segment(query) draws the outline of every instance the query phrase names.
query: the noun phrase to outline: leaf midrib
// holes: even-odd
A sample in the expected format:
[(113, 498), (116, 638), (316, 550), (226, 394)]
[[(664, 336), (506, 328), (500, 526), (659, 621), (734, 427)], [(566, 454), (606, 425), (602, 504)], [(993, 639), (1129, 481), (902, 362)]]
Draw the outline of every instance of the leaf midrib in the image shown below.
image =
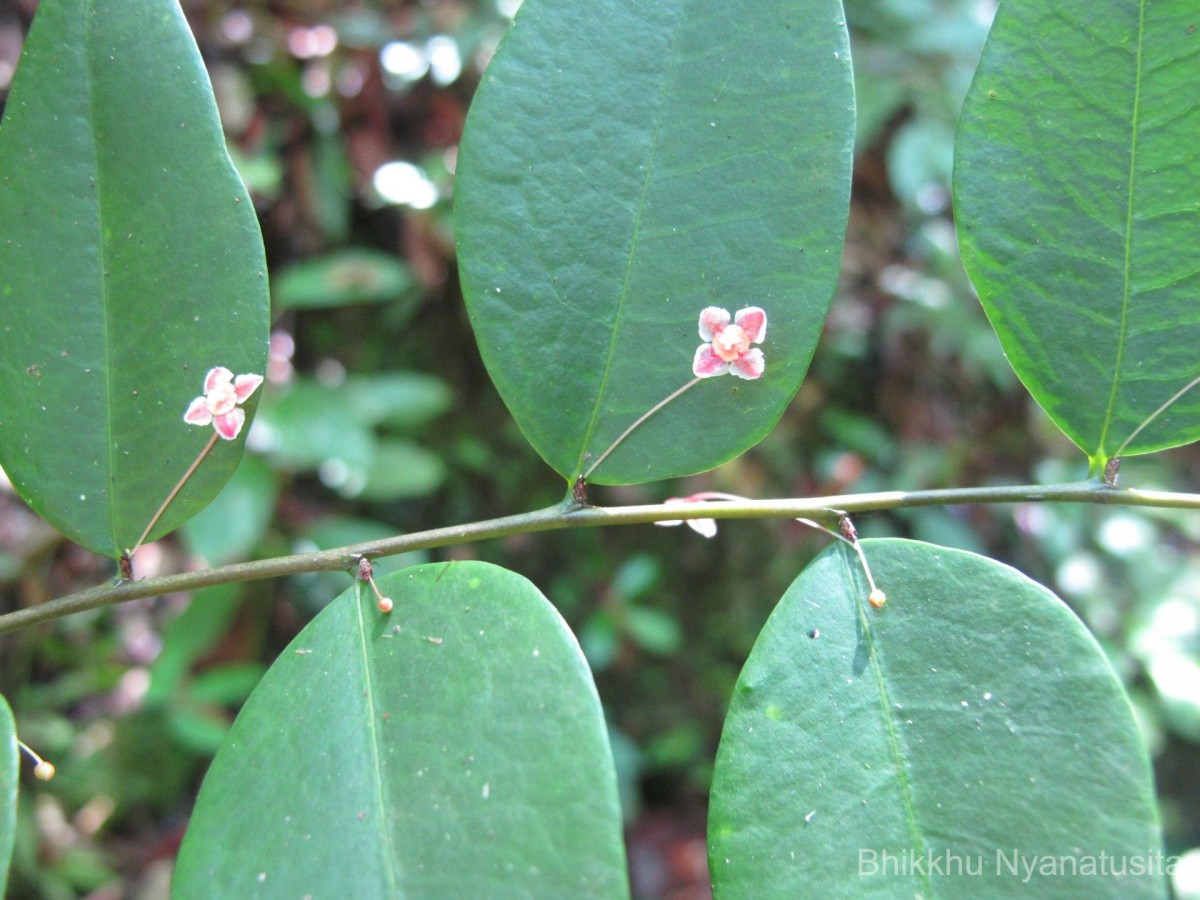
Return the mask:
[[(876, 649), (870, 620), (862, 600), (865, 593), (856, 574), (856, 561), (852, 552), (841, 546), (841, 555), (849, 591), (854, 600), (864, 640), (867, 645), (869, 662), (879, 691), (881, 716), (886, 742), (891, 752), (893, 766), (915, 858), (924, 858), (926, 852), (918, 819), (910, 781), (904, 763), (902, 741), (894, 713), (894, 708)], [(926, 896), (934, 897), (931, 877), (929, 871), (921, 870)]]
[(117, 324), (112, 321), (112, 309), (105, 275), (109, 265), (104, 217), (105, 201), (97, 129), (96, 90), (97, 74), (94, 64), (96, 57), (93, 35), (97, 0), (90, 0), (86, 3), (83, 48), (86, 77), (81, 89), (85, 91), (92, 156), (92, 169), (95, 173), (94, 195), (96, 211), (98, 272), (98, 295), (103, 311), (101, 333), (105, 406), (103, 411), (106, 461), (105, 479), (108, 514), (108, 529), (114, 554), (119, 553), (122, 548), (117, 526), (119, 504), (117, 499), (118, 481), (116, 477), (116, 462), (113, 415), (115, 392), (112, 379), (114, 365), (112, 333)]
[(578, 457), (571, 476), (571, 480), (584, 471), (589, 458), (588, 454), (608, 391), (615, 360), (623, 313), (629, 298), (629, 287), (636, 258), (645, 200), (656, 169), (660, 135), (668, 91), (677, 59), (674, 49), (683, 17), (678, 13), (683, 3), (678, 3), (668, 46), (667, 61), (656, 102), (654, 124), (646, 166), (634, 218), (630, 243), (607, 354), (592, 410), (589, 415), (583, 439), (580, 444)]
[(376, 696), (367, 637), (368, 624), (363, 618), (363, 603), (360, 597), (363, 582), (356, 579), (353, 599), (357, 626), (357, 634), (367, 713), (366, 731), (370, 742), (375, 805), (381, 834), (382, 852), (384, 856), (384, 869), (388, 882), (388, 897), (399, 897), (397, 865), (398, 856), (394, 848), (393, 830), (388, 823), (383, 772), (383, 762), (380, 746), (377, 711), (375, 701)]
[(1134, 201), (1140, 123), (1146, 0), (1139, 2), (1134, 90), (1130, 135), (1129, 168), (1126, 187), (1127, 197), (1125, 222), (1122, 295), (1116, 352), (1108, 401), (1096, 452), (1100, 459), (1100, 465), (1105, 462), (1105, 449), (1117, 402), (1127, 338), (1131, 287), (1131, 269), (1133, 249)]

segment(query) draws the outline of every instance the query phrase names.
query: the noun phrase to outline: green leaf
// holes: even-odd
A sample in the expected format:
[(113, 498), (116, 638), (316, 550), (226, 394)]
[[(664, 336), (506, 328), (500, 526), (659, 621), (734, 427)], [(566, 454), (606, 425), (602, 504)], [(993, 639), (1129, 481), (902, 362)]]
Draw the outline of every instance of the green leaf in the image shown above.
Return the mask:
[(166, 709), (166, 729), (171, 738), (179, 748), (189, 753), (209, 757), (216, 753), (228, 735), (230, 726), (227, 717), (211, 707), (201, 707), (184, 699), (177, 702)]
[[(964, 262), (1015, 371), (1056, 423), (1100, 468), (1150, 415), (1200, 373), (1195, 353), (1200, 327), (1195, 307), (1200, 275), (1192, 252), (1200, 209), (1200, 66), (1196, 65), (1195, 6), (1189, 3), (1116, 0), (1099, 7), (1091, 0), (1010, 0), (1001, 5), (964, 108), (957, 140), (955, 186), (957, 221)], [(1131, 456), (1200, 439), (1200, 392), (1192, 392), (1144, 430), (1122, 453)]]
[(751, 4), (567, 0), (527, 0), (495, 56), (472, 105), (459, 156), (455, 226), (463, 290), (486, 367), (524, 434), (552, 467), (571, 480), (644, 413), (690, 380), (702, 308), (759, 306), (767, 311), (766, 375), (755, 382), (724, 376), (706, 379), (646, 421), (597, 470), (591, 480), (604, 483), (642, 482), (709, 469), (752, 446), (770, 430), (800, 385), (823, 323), (837, 278), (847, 212), (855, 114), (847, 34), (839, 0), (761, 0)]
[(644, 651), (662, 656), (669, 656), (679, 653), (684, 644), (684, 637), (680, 624), (666, 612), (650, 607), (633, 606), (625, 611), (625, 627), (633, 641)]
[(320, 258), (308, 260), (288, 267), (275, 282), (275, 299), (279, 309), (335, 307), (355, 303), (377, 303), (391, 301), (404, 301), (409, 308), (414, 307), (419, 295), (418, 286), (407, 265), (389, 254), (364, 248), (350, 248)]
[[(252, 204), (226, 153), (208, 76), (180, 9), (173, 0), (132, 0), (120, 3), (49, 0), (39, 5), (0, 128), (0, 221), (8, 222), (0, 250), (0, 462), (28, 504), (66, 535), (95, 551), (114, 556), (134, 543), (154, 513), (212, 434), (185, 424), (181, 417), (211, 367), (222, 365), (238, 373), (265, 371), (269, 309), (262, 244)], [(241, 443), (220, 441), (163, 517), (151, 538), (171, 530), (214, 497), (239, 462)]]
[(229, 629), (240, 608), (242, 586), (234, 584), (218, 584), (196, 591), (184, 611), (167, 625), (164, 632), (162, 649), (150, 668), (150, 681), (145, 698), (145, 706), (152, 708), (167, 702), (180, 691), (189, 672), (196, 660), (212, 651)]
[(468, 562), (419, 566), (379, 579), (379, 587), (396, 601), (393, 613), (381, 616), (368, 589), (360, 583), (329, 605), (280, 656), (249, 700), (205, 779), (176, 867), (174, 897), (236, 896), (423, 897), (626, 897), (625, 866), (614, 766), (599, 700), (578, 646), (554, 608), (523, 577), (484, 563)]
[(209, 669), (198, 675), (189, 687), (187, 693), (189, 700), (200, 703), (233, 706), (240, 705), (251, 693), (263, 677), (263, 666), (259, 663), (241, 662), (222, 664)]
[[(879, 611), (866, 604), (867, 587), (854, 554), (839, 544), (818, 557), (792, 585), (765, 626), (736, 685), (716, 761), (709, 821), (710, 862), (717, 897), (881, 896), (910, 897), (1165, 897), (1165, 871), (1149, 761), (1126, 697), (1102, 650), (1073, 613), (1049, 591), (1000, 563), (968, 553), (901, 540), (863, 541), (876, 580), (890, 597)], [(1121, 876), (1071, 875), (1071, 864), (1100, 866), (1128, 861)], [(1023, 882), (1025, 863), (1048, 864)], [(947, 865), (969, 866), (972, 877), (960, 877)]]
[(212, 503), (183, 525), (181, 533), (187, 548), (212, 567), (249, 559), (270, 525), (280, 487), (278, 474), (258, 456), (247, 454), (220, 493)]
[(405, 430), (414, 429), (446, 413), (454, 406), (454, 393), (448, 384), (438, 377), (420, 372), (396, 371), (363, 376), (349, 376), (341, 387), (339, 396), (365, 422)]
[(4, 697), (0, 695), (0, 896), (6, 896), (5, 890), (15, 842), (18, 791), (19, 755), (15, 725), (11, 711)]
[[(363, 472), (369, 464), (374, 452), (375, 438), (369, 425), (349, 404), (338, 388), (328, 387), (306, 379), (297, 379), (282, 393), (270, 392), (263, 403), (256, 428), (261, 437), (261, 449), (280, 466), (302, 470), (317, 469), (325, 465), (328, 474), (336, 470), (343, 482), (348, 472)], [(330, 476), (331, 486), (338, 486), (334, 477)]]
[(350, 495), (373, 501), (389, 501), (427, 496), (437, 490), (445, 479), (446, 468), (440, 455), (411, 441), (401, 440), (384, 440), (377, 443), (371, 462), (365, 473), (365, 481), (361, 488)]
[(445, 476), (445, 467), (437, 453), (408, 441), (377, 436), (374, 429), (409, 431), (444, 413), (453, 403), (453, 392), (441, 379), (412, 372), (398, 372), (349, 378), (339, 386), (327, 386), (299, 378), (283, 393), (271, 393), (262, 406), (258, 423), (259, 446), (281, 465), (302, 469), (316, 469), (325, 484), (347, 497), (387, 500), (424, 496), (438, 489)]

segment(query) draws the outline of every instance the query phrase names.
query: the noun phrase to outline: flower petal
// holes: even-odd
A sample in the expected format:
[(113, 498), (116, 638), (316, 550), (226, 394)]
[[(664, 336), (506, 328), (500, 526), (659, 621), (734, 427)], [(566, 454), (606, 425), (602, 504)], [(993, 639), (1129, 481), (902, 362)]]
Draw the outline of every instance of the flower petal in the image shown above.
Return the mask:
[(765, 337), (767, 325), (767, 319), (765, 311), (758, 307), (747, 307), (737, 312), (734, 320), (737, 325), (746, 331), (752, 343), (761, 343)]
[(699, 336), (706, 341), (711, 341), (714, 334), (722, 330), (731, 321), (729, 312), (724, 309), (716, 307), (706, 307), (701, 311), (699, 319)]
[(233, 384), (237, 399), (237, 403), (241, 404), (252, 395), (257, 388), (263, 383), (263, 377), (255, 374), (243, 374), (236, 377)]
[(225, 440), (233, 440), (238, 436), (245, 422), (245, 411), (239, 408), (235, 408), (230, 412), (217, 416), (213, 420), (213, 425), (218, 435)]
[(754, 380), (760, 378), (765, 370), (765, 360), (762, 350), (753, 347), (732, 363), (731, 373), (737, 377), (748, 380)]
[(719, 358), (713, 351), (711, 344), (703, 344), (697, 349), (693, 363), (693, 375), (704, 378), (723, 374), (729, 370), (729, 363)]
[(670, 527), (682, 525), (684, 520), (662, 520), (652, 523), (657, 526)]
[(713, 519), (705, 518), (687, 520), (687, 524), (689, 528), (707, 538), (713, 538), (717, 533), (717, 522)]
[(228, 369), (224, 367), (214, 367), (207, 372), (204, 382), (204, 391), (206, 395), (219, 387), (230, 384), (233, 380), (233, 373)]
[(212, 416), (208, 409), (206, 401), (206, 397), (202, 396), (194, 399), (189, 405), (185, 413), (183, 418), (186, 423), (194, 425), (203, 426), (210, 424), (212, 421)]

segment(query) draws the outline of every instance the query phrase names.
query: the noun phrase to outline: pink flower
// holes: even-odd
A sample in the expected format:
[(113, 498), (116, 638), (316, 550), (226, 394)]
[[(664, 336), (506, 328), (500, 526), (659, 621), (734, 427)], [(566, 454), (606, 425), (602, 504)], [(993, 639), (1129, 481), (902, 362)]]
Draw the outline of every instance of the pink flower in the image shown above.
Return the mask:
[(204, 381), (204, 394), (194, 399), (188, 407), (183, 418), (189, 424), (201, 426), (212, 424), (217, 434), (225, 440), (233, 440), (238, 436), (245, 422), (245, 411), (239, 407), (263, 382), (262, 376), (252, 374), (234, 375), (230, 370), (223, 367), (216, 367), (208, 371)]
[(708, 307), (702, 310), (699, 320), (699, 335), (707, 342), (697, 349), (693, 364), (693, 374), (702, 378), (728, 373), (747, 380), (759, 379), (763, 374), (766, 365), (763, 352), (749, 345), (761, 343), (765, 337), (767, 322), (765, 311), (757, 307), (747, 307), (738, 311), (732, 321), (728, 310), (716, 307)]

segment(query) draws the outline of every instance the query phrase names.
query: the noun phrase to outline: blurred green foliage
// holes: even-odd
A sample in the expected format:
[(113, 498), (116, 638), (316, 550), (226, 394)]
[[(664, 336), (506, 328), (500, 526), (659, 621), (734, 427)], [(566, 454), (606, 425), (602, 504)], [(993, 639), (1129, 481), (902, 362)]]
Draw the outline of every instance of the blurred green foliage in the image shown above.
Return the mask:
[[(288, 553), (513, 513), (558, 502), (563, 483), (526, 444), (484, 374), (456, 285), (450, 217), (455, 149), (471, 93), (516, 4), (477, 0), (392, 1), (352, 7), (312, 0), (275, 4), (197, 0), (184, 5), (209, 64), (231, 147), (257, 204), (273, 276), (275, 314), (271, 369), (243, 467), (211, 509), (138, 557), (146, 573)], [(753, 451), (713, 472), (672, 484), (593, 490), (595, 503), (650, 502), (707, 489), (759, 497), (1071, 480), (1085, 475), (1086, 463), (1035, 407), (1014, 377), (959, 265), (949, 207), (950, 148), (956, 117), (995, 6), (987, 0), (847, 0), (860, 104), (859, 148), (842, 282), (808, 379), (776, 430)], [(22, 738), (58, 764), (59, 778), (43, 785), (24, 767), (11, 896), (74, 897), (96, 889), (163, 897), (162, 886), (206, 764), (263, 667), (351, 577), (328, 574), (218, 588), (80, 615), (0, 639), (0, 690), (11, 702)], [(696, 877), (656, 843), (664, 813), (681, 823), (677, 843), (703, 833), (702, 807), (724, 712), (741, 664), (778, 597), (828, 538), (795, 522), (727, 522), (710, 541), (685, 528), (637, 527), (522, 536), (379, 563), (382, 570), (427, 559), (476, 558), (503, 564), (537, 584), (573, 625), (593, 666), (611, 726), (630, 824), (635, 887), (652, 897)], [(1200, 846), (1200, 597), (1197, 517), (1180, 513), (1024, 504), (1011, 507), (927, 508), (860, 518), (862, 536), (908, 536), (986, 553), (1048, 585), (1077, 609), (1125, 677), (1155, 755), (1169, 854)], [(0, 602), (7, 611), (111, 578), (110, 564), (64, 543), (5, 489), (0, 492)], [(1194, 491), (1195, 447), (1126, 462), (1121, 484)], [(0, 6), (0, 100), (10, 78), (34, 4)]]

